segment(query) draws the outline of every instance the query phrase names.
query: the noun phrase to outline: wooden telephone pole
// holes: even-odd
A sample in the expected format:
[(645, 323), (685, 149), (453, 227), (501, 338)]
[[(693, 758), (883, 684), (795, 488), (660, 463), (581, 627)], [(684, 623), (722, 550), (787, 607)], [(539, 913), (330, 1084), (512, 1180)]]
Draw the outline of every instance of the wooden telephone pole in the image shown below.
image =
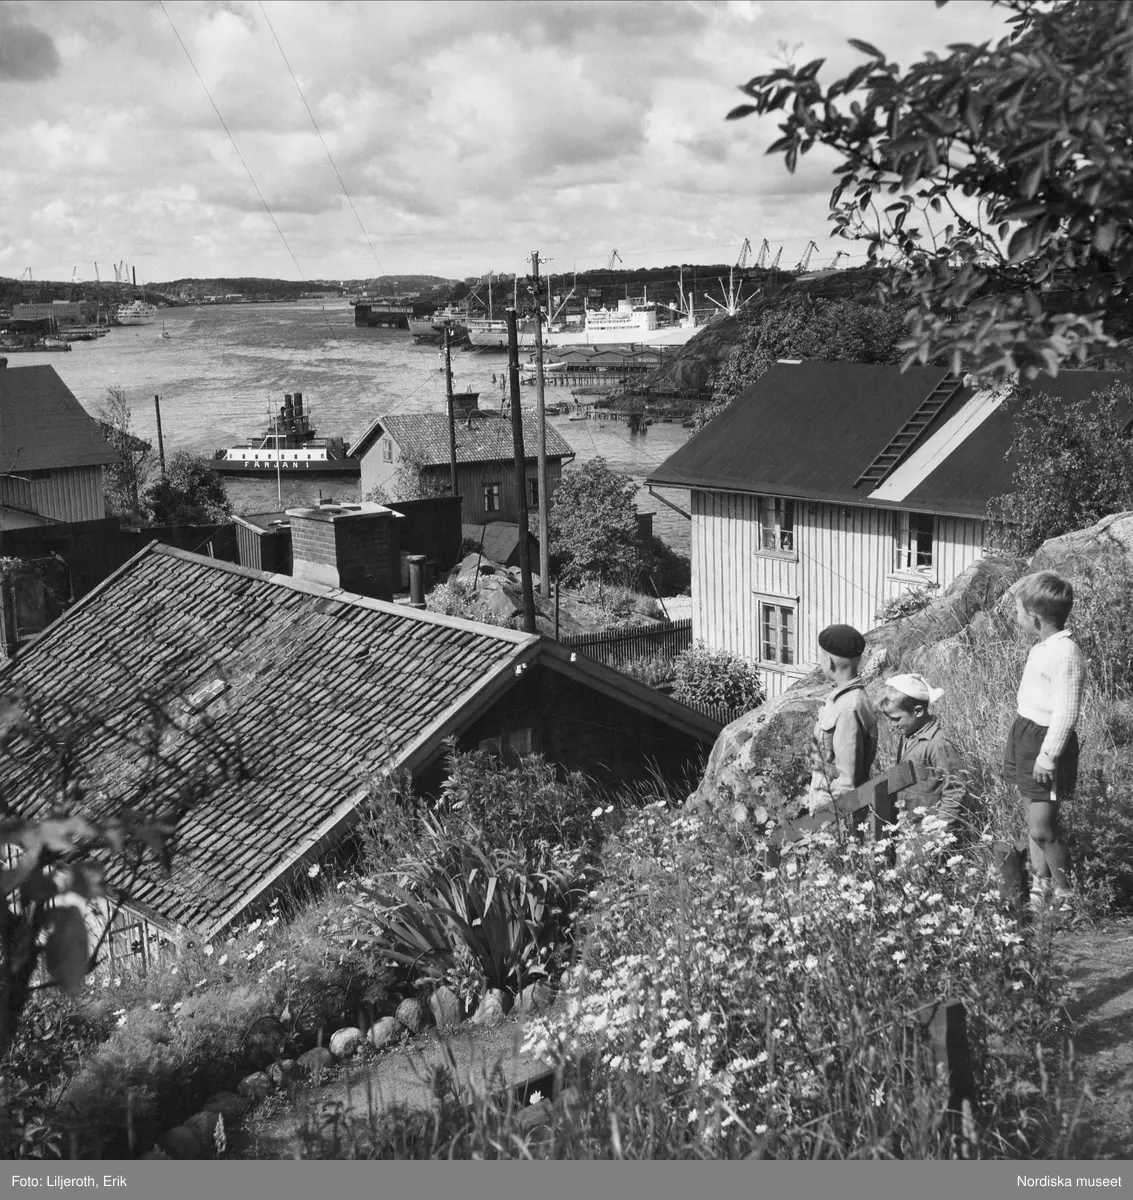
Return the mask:
[(451, 365), (450, 330), (447, 323), (444, 328), (444, 347), (447, 411), (448, 415), (450, 452), (450, 468), (451, 490), (453, 496), (458, 496), (456, 434)]
[(525, 632), (537, 633), (529, 547), (529, 525), (526, 486), (526, 469), (520, 396), (516, 308), (510, 306), (506, 311), (508, 342), (510, 399), (510, 415), (512, 428), (517, 499), (518, 544), (522, 587)]
[[(538, 251), (533, 251), (531, 257), (533, 268), (533, 291), (535, 303), (535, 340), (537, 443), (538, 454), (537, 465), (538, 519), (540, 594), (545, 601), (550, 599), (549, 556), (549, 525), (548, 520), (549, 498), (547, 490), (545, 404), (542, 326), (542, 315), (539, 300), (539, 273), (540, 257)], [(551, 283), (548, 278), (548, 292)]]

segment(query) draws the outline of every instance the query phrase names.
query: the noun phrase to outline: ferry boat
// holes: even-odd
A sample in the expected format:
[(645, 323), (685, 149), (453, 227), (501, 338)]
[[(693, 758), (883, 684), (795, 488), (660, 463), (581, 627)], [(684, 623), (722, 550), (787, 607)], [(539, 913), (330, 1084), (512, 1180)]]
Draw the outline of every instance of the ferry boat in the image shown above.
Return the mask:
[(157, 307), (142, 300), (136, 300), (129, 304), (120, 305), (117, 310), (116, 315), (117, 322), (121, 325), (135, 326), (149, 324), (157, 314)]
[(450, 305), (428, 317), (408, 317), (408, 330), (417, 338), (425, 340), (442, 340), (447, 328), (451, 342), (464, 341), (468, 335), (468, 317), (464, 310)]
[[(619, 344), (680, 346), (688, 342), (699, 331), (699, 327), (687, 320), (674, 324), (661, 325), (658, 321), (657, 304), (620, 300), (616, 309), (589, 310), (582, 325), (544, 325), (543, 342), (545, 348), (557, 348)], [(504, 320), (470, 319), (468, 323), (469, 340), (474, 349), (507, 349), (507, 325)], [(529, 319), (517, 321), (517, 339), (520, 349), (532, 349), (535, 344), (535, 322)]]
[(344, 439), (340, 437), (317, 437), (309, 411), (305, 411), (302, 392), (286, 393), (278, 414), (270, 418), (268, 430), (234, 447), (216, 450), (211, 467), (219, 473), (252, 476), (270, 473), (315, 476), (358, 476), (361, 471), (360, 459), (347, 457)]

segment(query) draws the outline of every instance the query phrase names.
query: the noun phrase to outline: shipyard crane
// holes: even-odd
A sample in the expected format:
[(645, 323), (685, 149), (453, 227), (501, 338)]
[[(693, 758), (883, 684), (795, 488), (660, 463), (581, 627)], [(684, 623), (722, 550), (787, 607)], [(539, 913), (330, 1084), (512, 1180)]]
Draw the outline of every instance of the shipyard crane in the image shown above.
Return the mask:
[(748, 262), (748, 258), (752, 251), (751, 241), (745, 236), (736, 265), (736, 267), (741, 270), (745, 269)]
[(781, 245), (778, 250), (772, 263), (770, 269), (772, 272), (778, 270), (779, 264), (783, 250), (783, 246)]
[(764, 238), (761, 245), (755, 266), (759, 270), (763, 270), (767, 264), (767, 259), (770, 252), (770, 248), (768, 240)]
[(21, 283), (25, 277), (28, 282), (33, 282), (32, 274), (32, 270), (29, 265), (20, 276)]
[(805, 272), (808, 268), (811, 256), (818, 248), (815, 242), (810, 240), (796, 268), (797, 272)]
[(612, 252), (605, 269), (609, 271), (613, 270), (615, 262), (624, 263), (616, 248)]
[(836, 270), (841, 260), (849, 257), (849, 252), (843, 250), (839, 250), (830, 262), (825, 269), (828, 270)]

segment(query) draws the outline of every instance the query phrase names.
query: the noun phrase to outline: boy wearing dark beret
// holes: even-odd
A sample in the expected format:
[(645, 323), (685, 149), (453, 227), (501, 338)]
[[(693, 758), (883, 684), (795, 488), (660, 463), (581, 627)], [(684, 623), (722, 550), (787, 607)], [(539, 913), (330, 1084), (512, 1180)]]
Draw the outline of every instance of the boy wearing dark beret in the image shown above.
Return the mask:
[(812, 814), (867, 781), (877, 750), (877, 721), (875, 711), (865, 692), (858, 668), (866, 645), (861, 633), (849, 625), (840, 624), (827, 627), (818, 636), (820, 667), (834, 687), (818, 715), (811, 747), (812, 777), (806, 804)]

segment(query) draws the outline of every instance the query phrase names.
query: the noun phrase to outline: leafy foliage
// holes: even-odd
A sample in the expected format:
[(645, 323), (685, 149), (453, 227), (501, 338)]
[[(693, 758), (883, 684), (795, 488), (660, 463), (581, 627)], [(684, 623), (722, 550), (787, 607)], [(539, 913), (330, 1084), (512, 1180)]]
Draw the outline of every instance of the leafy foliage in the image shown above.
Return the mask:
[(165, 525), (184, 524), (206, 524), (223, 522), (231, 516), (232, 510), (222, 478), (209, 465), (209, 459), (184, 451), (178, 451), (168, 460), (165, 474), (146, 486), (141, 501), (143, 514), (153, 523)]
[(933, 592), (939, 589), (939, 583), (927, 580), (924, 584), (907, 587), (898, 594), (884, 603), (875, 613), (875, 620), (883, 624), (899, 620), (922, 611), (934, 601)]
[(1125, 428), (1130, 408), (1130, 390), (1125, 385), (1116, 385), (1076, 403), (1053, 398), (1042, 392), (1024, 391), (1013, 400), (1016, 433), (1009, 454), (1013, 467), (1013, 492), (990, 501), (989, 514), (997, 528), (997, 539), (1020, 555), (1031, 555), (1045, 540), (1092, 524), (1107, 515), (1133, 509), (1133, 442)]
[(716, 651), (698, 644), (678, 656), (675, 666), (675, 685), (673, 694), (676, 699), (737, 710), (754, 708), (763, 703), (765, 693), (758, 669), (741, 657), (722, 650)]
[(422, 460), (403, 451), (400, 455), (398, 468), (390, 480), (388, 486), (377, 485), (364, 495), (366, 501), (389, 505), (398, 501), (406, 501), (451, 495), (451, 481), (449, 476), (427, 468)]
[(867, 60), (825, 88), (817, 79), (824, 60), (785, 66), (751, 79), (742, 89), (751, 99), (728, 114), (732, 119), (781, 111), (780, 135), (767, 152), (781, 154), (789, 172), (815, 144), (831, 148), (838, 157), (830, 218), (840, 235), (867, 242), (871, 262), (892, 257), (897, 269), (890, 290), (913, 298), (906, 362), (926, 362), (944, 353), (953, 367), (1005, 376), (1019, 369), (1029, 377), (1105, 347), (1128, 307), (1133, 276), (1133, 233), (1128, 200), (1133, 169), (1133, 83), (1128, 60), (1133, 14), (1129, 6), (1076, 0), (1006, 0), (1011, 32), (995, 44), (952, 46), (947, 55), (928, 54), (905, 71), (866, 41), (850, 41)]
[(754, 312), (738, 342), (712, 382), (713, 401), (696, 412), (699, 426), (729, 404), (781, 358), (877, 363), (896, 363), (901, 359), (897, 346), (903, 331), (903, 316), (899, 312), (846, 300), (826, 301), (803, 295), (794, 297), (786, 306)]
[[(0, 695), (0, 755), (8, 759), (8, 782), (33, 794), (34, 809), (0, 815), (0, 846), (11, 864), (0, 871), (0, 1059), (13, 1042), (21, 1016), (34, 990), (37, 970), (42, 966), (53, 986), (74, 997), (97, 962), (110, 921), (92, 945), (85, 913), (104, 910), (111, 920), (143, 870), (169, 870), (169, 840), (180, 817), (210, 789), (214, 778), (242, 770), (237, 752), (203, 725), (172, 746), (167, 733), (179, 728), (166, 698), (155, 693), (144, 697), (145, 718), (125, 734), (95, 716), (46, 707), (29, 693)], [(84, 745), (93, 733), (107, 734), (120, 752), (127, 743), (142, 747), (144, 761), (92, 786), (84, 767)], [(106, 883), (107, 867), (112, 868), (113, 890)]]
[(560, 579), (565, 586), (575, 586), (589, 578), (629, 586), (634, 583), (645, 563), (639, 541), (634, 497), (637, 489), (632, 480), (611, 470), (604, 458), (598, 457), (574, 470), (564, 473), (554, 495), (549, 516), (551, 541), (550, 552), (560, 561)]
[(135, 518), (140, 517), (142, 496), (150, 480), (155, 464), (155, 456), (150, 444), (135, 435), (132, 429), (132, 407), (121, 387), (114, 386), (107, 389), (107, 398), (98, 411), (98, 421), (104, 436), (119, 456), (119, 461), (106, 466), (104, 472), (104, 491), (108, 507), (113, 514)]

